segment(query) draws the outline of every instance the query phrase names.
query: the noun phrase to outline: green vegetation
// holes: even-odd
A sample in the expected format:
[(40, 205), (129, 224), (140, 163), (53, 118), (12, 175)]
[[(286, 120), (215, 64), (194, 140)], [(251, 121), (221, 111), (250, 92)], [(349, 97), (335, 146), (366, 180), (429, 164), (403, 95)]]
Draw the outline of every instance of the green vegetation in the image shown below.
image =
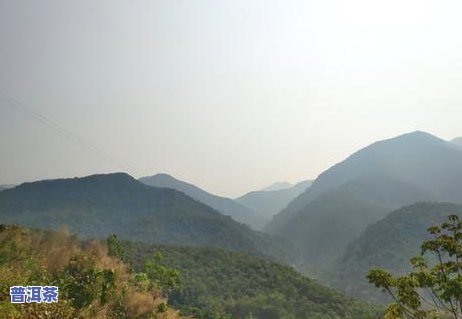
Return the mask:
[[(397, 277), (382, 269), (376, 269), (370, 270), (367, 277), (371, 283), (389, 293), (395, 302), (388, 306), (385, 316), (386, 319), (422, 319), (426, 318), (433, 319), (439, 318), (448, 319), (462, 319), (462, 223), (457, 215), (450, 215), (445, 222), (438, 226), (427, 228), (433, 239), (424, 241), (421, 246), (421, 254), (410, 260), (413, 270), (408, 274)], [(426, 254), (431, 254), (437, 261), (425, 259)]]
[(434, 203), (424, 202), (404, 207), (392, 213), (382, 220), (368, 227), (360, 237), (349, 245), (345, 253), (334, 269), (324, 274), (323, 278), (335, 287), (345, 290), (347, 294), (359, 298), (381, 302), (389, 302), (391, 298), (370, 286), (365, 277), (369, 269), (380, 267), (398, 274), (405, 274), (411, 270), (408, 261), (418, 249), (422, 241), (430, 239), (429, 235), (426, 229), (432, 225), (442, 223), (449, 214), (458, 214), (462, 216), (462, 205), (458, 205), (446, 203)]
[[(344, 319), (378, 318), (376, 307), (360, 303), (304, 277), (291, 268), (265, 259), (222, 250), (192, 247), (156, 246), (140, 243), (121, 243), (115, 235), (109, 235), (104, 246), (98, 241), (78, 242), (74, 236), (69, 236), (65, 231), (57, 232), (33, 230), (1, 225), (0, 230), (0, 275), (2, 279), (0, 290), (0, 319), (38, 318), (81, 319), (111, 319), (146, 318), (171, 319), (189, 316), (199, 319), (257, 318), (262, 319), (335, 318)], [(59, 287), (59, 303), (38, 304), (34, 303), (10, 304), (9, 287), (17, 285), (54, 285)], [(168, 306), (167, 302), (181, 310), (182, 315)], [(127, 266), (122, 261), (133, 260), (133, 266)]]
[(162, 255), (161, 263), (166, 267), (176, 269), (180, 275), (180, 287), (172, 290), (169, 296), (170, 303), (181, 309), (184, 314), (193, 315), (200, 319), (239, 318), (281, 319), (315, 318), (320, 319), (347, 318), (356, 319), (367, 318), (376, 314), (376, 308), (370, 305), (359, 303), (339, 293), (303, 276), (290, 267), (281, 265), (264, 259), (239, 253), (215, 249), (191, 247), (156, 246), (140, 243), (124, 243), (127, 256), (133, 259), (135, 269), (141, 269), (145, 263), (147, 256)]
[(261, 229), (268, 221), (268, 219), (255, 213), (255, 211), (244, 206), (232, 199), (215, 195), (207, 192), (194, 185), (178, 180), (167, 174), (157, 174), (157, 175), (139, 178), (139, 181), (150, 186), (174, 189), (183, 193), (190, 197), (215, 209), (221, 213), (230, 216), (236, 221), (243, 223), (257, 230)]
[[(134, 274), (119, 260), (108, 255), (106, 247), (97, 242), (80, 243), (64, 232), (33, 231), (13, 226), (0, 225), (0, 319), (36, 318), (45, 319), (101, 319), (105, 318), (114, 319), (150, 318), (167, 319), (181, 318), (178, 313), (167, 306), (166, 299), (161, 296), (165, 278), (169, 278), (168, 274), (164, 277), (162, 272), (157, 272), (158, 268), (143, 269), (147, 273)], [(10, 303), (9, 288), (18, 285), (26, 286), (41, 285), (53, 285), (59, 288), (59, 299), (57, 303), (34, 303), (14, 304)], [(154, 282), (153, 277), (159, 279)]]
[(400, 207), (426, 198), (424, 192), (414, 186), (407, 183), (386, 179), (382, 175), (355, 180), (325, 192), (306, 206), (302, 214), (295, 216), (290, 223), (281, 228), (279, 234), (294, 242), (299, 249), (299, 253), (303, 258), (305, 262), (300, 268), (309, 274), (320, 275), (320, 270), (324, 270), (326, 266), (334, 263), (343, 253), (347, 245), (364, 231), (368, 225), (379, 220), (387, 215), (394, 208)]
[(356, 238), (372, 223), (384, 218), (389, 212), (419, 201), (442, 201), (462, 203), (462, 152), (452, 144), (424, 132), (414, 132), (390, 139), (377, 142), (353, 154), (324, 172), (316, 179), (311, 187), (292, 202), (268, 224), (266, 231), (291, 241), (299, 248), (306, 264), (299, 268), (310, 274), (319, 275), (319, 270), (341, 257), (348, 243)]
[(98, 175), (80, 178), (43, 181), (23, 184), (15, 188), (0, 192), (0, 214), (3, 223), (17, 224), (28, 227), (44, 229), (58, 229), (65, 225), (82, 238), (96, 238), (103, 239), (114, 233), (118, 235), (120, 239), (156, 243), (204, 245), (257, 254), (269, 255), (282, 260), (289, 260), (291, 251), (290, 247), (268, 235), (254, 231), (209, 207), (175, 190), (148, 186), (123, 173)]

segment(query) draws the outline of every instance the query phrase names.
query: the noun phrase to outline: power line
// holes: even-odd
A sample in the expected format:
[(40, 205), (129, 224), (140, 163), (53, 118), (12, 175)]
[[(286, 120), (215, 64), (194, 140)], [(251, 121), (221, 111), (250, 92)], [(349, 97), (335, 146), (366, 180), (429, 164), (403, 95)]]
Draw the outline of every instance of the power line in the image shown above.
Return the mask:
[(4, 94), (0, 94), (0, 101), (2, 101), (8, 106), (16, 110), (18, 110), (29, 116), (30, 116), (61, 135), (61, 136), (70, 141), (103, 159), (123, 170), (127, 170), (130, 165), (119, 160), (115, 157), (94, 144), (89, 142), (83, 138), (62, 126), (39, 112), (34, 110), (25, 104), (14, 98)]

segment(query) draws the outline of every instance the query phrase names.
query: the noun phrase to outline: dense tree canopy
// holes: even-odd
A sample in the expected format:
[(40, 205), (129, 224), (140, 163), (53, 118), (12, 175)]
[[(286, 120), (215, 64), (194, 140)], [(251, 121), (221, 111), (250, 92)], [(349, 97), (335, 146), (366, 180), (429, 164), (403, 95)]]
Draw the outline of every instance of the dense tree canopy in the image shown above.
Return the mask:
[(180, 285), (171, 290), (168, 295), (170, 303), (181, 310), (185, 314), (192, 315), (200, 319), (241, 318), (278, 319), (284, 318), (289, 319), (361, 319), (376, 318), (376, 307), (367, 304), (358, 302), (322, 285), (317, 282), (302, 275), (289, 266), (285, 266), (266, 259), (235, 252), (209, 248), (168, 246), (158, 246), (141, 243), (125, 243), (127, 256), (133, 258), (135, 269), (139, 270), (143, 268), (147, 259), (156, 254), (161, 254), (163, 259), (155, 261), (165, 267), (177, 270), (179, 274)]

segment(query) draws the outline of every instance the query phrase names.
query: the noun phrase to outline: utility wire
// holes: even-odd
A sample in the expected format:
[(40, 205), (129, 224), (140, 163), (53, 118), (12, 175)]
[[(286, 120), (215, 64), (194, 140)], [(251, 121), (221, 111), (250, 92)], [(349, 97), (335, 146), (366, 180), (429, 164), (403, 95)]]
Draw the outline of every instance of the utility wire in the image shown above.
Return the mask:
[(92, 143), (91, 143), (69, 130), (50, 119), (44, 115), (34, 110), (25, 104), (14, 98), (0, 93), (0, 102), (16, 110), (18, 110), (27, 115), (37, 120), (46, 126), (58, 133), (63, 137), (81, 147), (116, 166), (119, 169), (126, 171), (130, 165), (120, 161), (115, 157)]

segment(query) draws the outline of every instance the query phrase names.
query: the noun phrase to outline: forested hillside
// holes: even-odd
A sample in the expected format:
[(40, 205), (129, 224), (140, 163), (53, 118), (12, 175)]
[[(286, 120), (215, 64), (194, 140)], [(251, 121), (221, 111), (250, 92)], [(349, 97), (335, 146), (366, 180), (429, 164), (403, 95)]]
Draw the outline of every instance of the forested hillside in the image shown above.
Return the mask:
[(442, 223), (450, 214), (462, 215), (462, 205), (458, 205), (446, 203), (434, 203), (426, 202), (407, 206), (393, 212), (382, 220), (368, 227), (360, 237), (349, 245), (345, 253), (340, 259), (333, 270), (324, 274), (324, 280), (329, 281), (335, 286), (345, 291), (349, 295), (371, 300), (388, 300), (388, 296), (381, 293), (367, 282), (365, 276), (368, 270), (374, 268), (384, 268), (395, 274), (403, 274), (410, 270), (409, 260), (420, 253), (419, 247), (423, 241), (429, 239), (428, 227)]
[(346, 159), (322, 173), (308, 189), (288, 205), (288, 207), (275, 216), (266, 229), (270, 233), (286, 238), (298, 246), (305, 262), (302, 268), (312, 274), (316, 273), (341, 256), (346, 245), (357, 236), (370, 224), (384, 217), (391, 211), (418, 201), (432, 200), (462, 203), (462, 150), (450, 143), (424, 132), (414, 132), (390, 139), (377, 142), (353, 154)]
[(209, 207), (175, 190), (148, 186), (123, 173), (103, 175), (95, 175), (82, 178), (51, 180), (23, 184), (11, 189), (0, 192), (0, 223), (15, 223), (26, 226), (47, 229), (56, 229), (65, 226), (83, 238), (105, 238), (114, 232), (123, 239), (148, 242), (212, 246), (257, 254), (269, 255), (279, 259), (287, 259), (291, 253), (290, 247), (267, 235), (252, 230), (247, 226), (239, 223)]
[[(144, 277), (130, 272), (127, 267), (116, 258), (109, 256), (105, 246), (98, 242), (80, 243), (73, 237), (64, 232), (34, 231), (14, 226), (0, 225), (0, 319), (38, 318), (43, 319), (149, 319), (174, 319), (185, 318), (169, 307), (160, 287), (146, 281)], [(19, 286), (58, 286), (57, 302), (27, 303), (14, 304), (10, 302), (10, 287)]]
[(322, 319), (342, 318), (347, 319), (378, 318), (377, 307), (363, 303), (358, 302), (303, 276), (290, 267), (281, 265), (268, 260), (233, 252), (229, 252), (217, 249), (167, 246), (156, 246), (140, 243), (125, 243), (127, 258), (133, 259), (135, 268), (140, 269), (147, 259), (158, 253), (162, 255), (161, 264), (179, 270), (181, 286), (169, 294), (169, 301), (185, 313), (192, 314), (200, 319), (217, 318), (253, 318), (266, 319), (297, 318), (309, 319), (313, 318)]
[(303, 213), (294, 217), (292, 221), (280, 229), (279, 233), (296, 243), (299, 253), (304, 261), (300, 266), (302, 270), (312, 275), (316, 275), (341, 256), (348, 243), (358, 237), (368, 225), (383, 218), (391, 211), (399, 207), (427, 199), (431, 196), (423, 190), (409, 183), (386, 179), (382, 176), (374, 176), (350, 181), (338, 187), (328, 190), (312, 201), (304, 208)]
[(269, 219), (256, 213), (256, 212), (232, 199), (219, 196), (209, 193), (196, 186), (177, 179), (167, 174), (157, 174), (152, 176), (143, 177), (138, 180), (143, 183), (150, 186), (174, 189), (184, 193), (190, 197), (199, 201), (215, 209), (221, 213), (230, 216), (237, 221), (248, 225), (257, 230), (261, 229)]

